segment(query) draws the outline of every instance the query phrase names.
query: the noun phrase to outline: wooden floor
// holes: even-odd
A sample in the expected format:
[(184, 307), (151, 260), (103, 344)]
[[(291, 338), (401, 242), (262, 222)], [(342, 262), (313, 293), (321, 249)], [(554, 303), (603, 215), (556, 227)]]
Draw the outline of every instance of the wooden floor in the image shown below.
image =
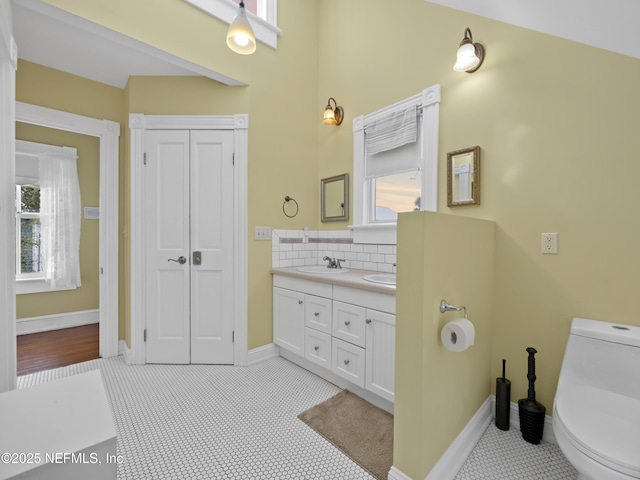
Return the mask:
[(78, 363), (99, 358), (99, 324), (96, 324), (17, 336), (17, 375), (19, 376)]

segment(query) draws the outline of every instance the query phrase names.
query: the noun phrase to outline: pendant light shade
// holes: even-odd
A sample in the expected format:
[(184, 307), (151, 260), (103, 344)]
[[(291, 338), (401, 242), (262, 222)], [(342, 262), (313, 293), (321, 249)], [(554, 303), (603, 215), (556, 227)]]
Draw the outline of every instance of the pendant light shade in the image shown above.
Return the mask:
[(256, 49), (256, 41), (254, 33), (250, 23), (247, 17), (243, 1), (241, 1), (239, 5), (239, 10), (229, 27), (227, 34), (227, 46), (233, 51), (240, 54), (247, 55), (254, 53)]

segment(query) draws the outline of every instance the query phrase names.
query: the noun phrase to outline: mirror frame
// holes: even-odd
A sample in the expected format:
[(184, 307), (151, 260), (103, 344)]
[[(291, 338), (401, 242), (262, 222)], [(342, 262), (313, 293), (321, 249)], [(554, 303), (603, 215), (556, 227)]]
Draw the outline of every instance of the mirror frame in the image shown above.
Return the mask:
[[(321, 179), (321, 221), (323, 222), (349, 220), (349, 173), (343, 174)], [(339, 216), (326, 216), (325, 212), (326, 196), (326, 188), (328, 184), (343, 181), (344, 185), (343, 194), (343, 202), (342, 202), (344, 214)]]
[[(480, 204), (480, 146), (475, 146), (448, 152), (447, 155), (447, 206), (450, 207), (468, 205), (476, 205)], [(471, 200), (462, 201), (454, 200), (453, 197), (453, 164), (455, 157), (473, 152), (473, 170), (474, 168), (471, 195)]]

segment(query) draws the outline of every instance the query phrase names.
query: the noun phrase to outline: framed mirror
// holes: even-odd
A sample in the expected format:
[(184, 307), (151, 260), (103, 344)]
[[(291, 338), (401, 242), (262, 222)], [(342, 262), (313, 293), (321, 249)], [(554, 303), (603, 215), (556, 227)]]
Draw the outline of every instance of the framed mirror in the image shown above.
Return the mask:
[(480, 146), (476, 146), (454, 151), (447, 153), (447, 204), (449, 207), (475, 204), (480, 204)]
[(349, 216), (349, 175), (347, 173), (323, 179), (321, 181), (321, 222), (348, 220)]

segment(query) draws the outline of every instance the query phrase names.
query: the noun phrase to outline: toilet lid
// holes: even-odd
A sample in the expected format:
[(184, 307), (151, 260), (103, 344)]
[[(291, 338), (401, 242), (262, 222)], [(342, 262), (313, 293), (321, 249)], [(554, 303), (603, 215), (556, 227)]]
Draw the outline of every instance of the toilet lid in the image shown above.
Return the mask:
[(582, 386), (574, 386), (560, 392), (556, 402), (556, 414), (574, 446), (593, 459), (615, 470), (640, 479), (640, 400), (592, 387)]

